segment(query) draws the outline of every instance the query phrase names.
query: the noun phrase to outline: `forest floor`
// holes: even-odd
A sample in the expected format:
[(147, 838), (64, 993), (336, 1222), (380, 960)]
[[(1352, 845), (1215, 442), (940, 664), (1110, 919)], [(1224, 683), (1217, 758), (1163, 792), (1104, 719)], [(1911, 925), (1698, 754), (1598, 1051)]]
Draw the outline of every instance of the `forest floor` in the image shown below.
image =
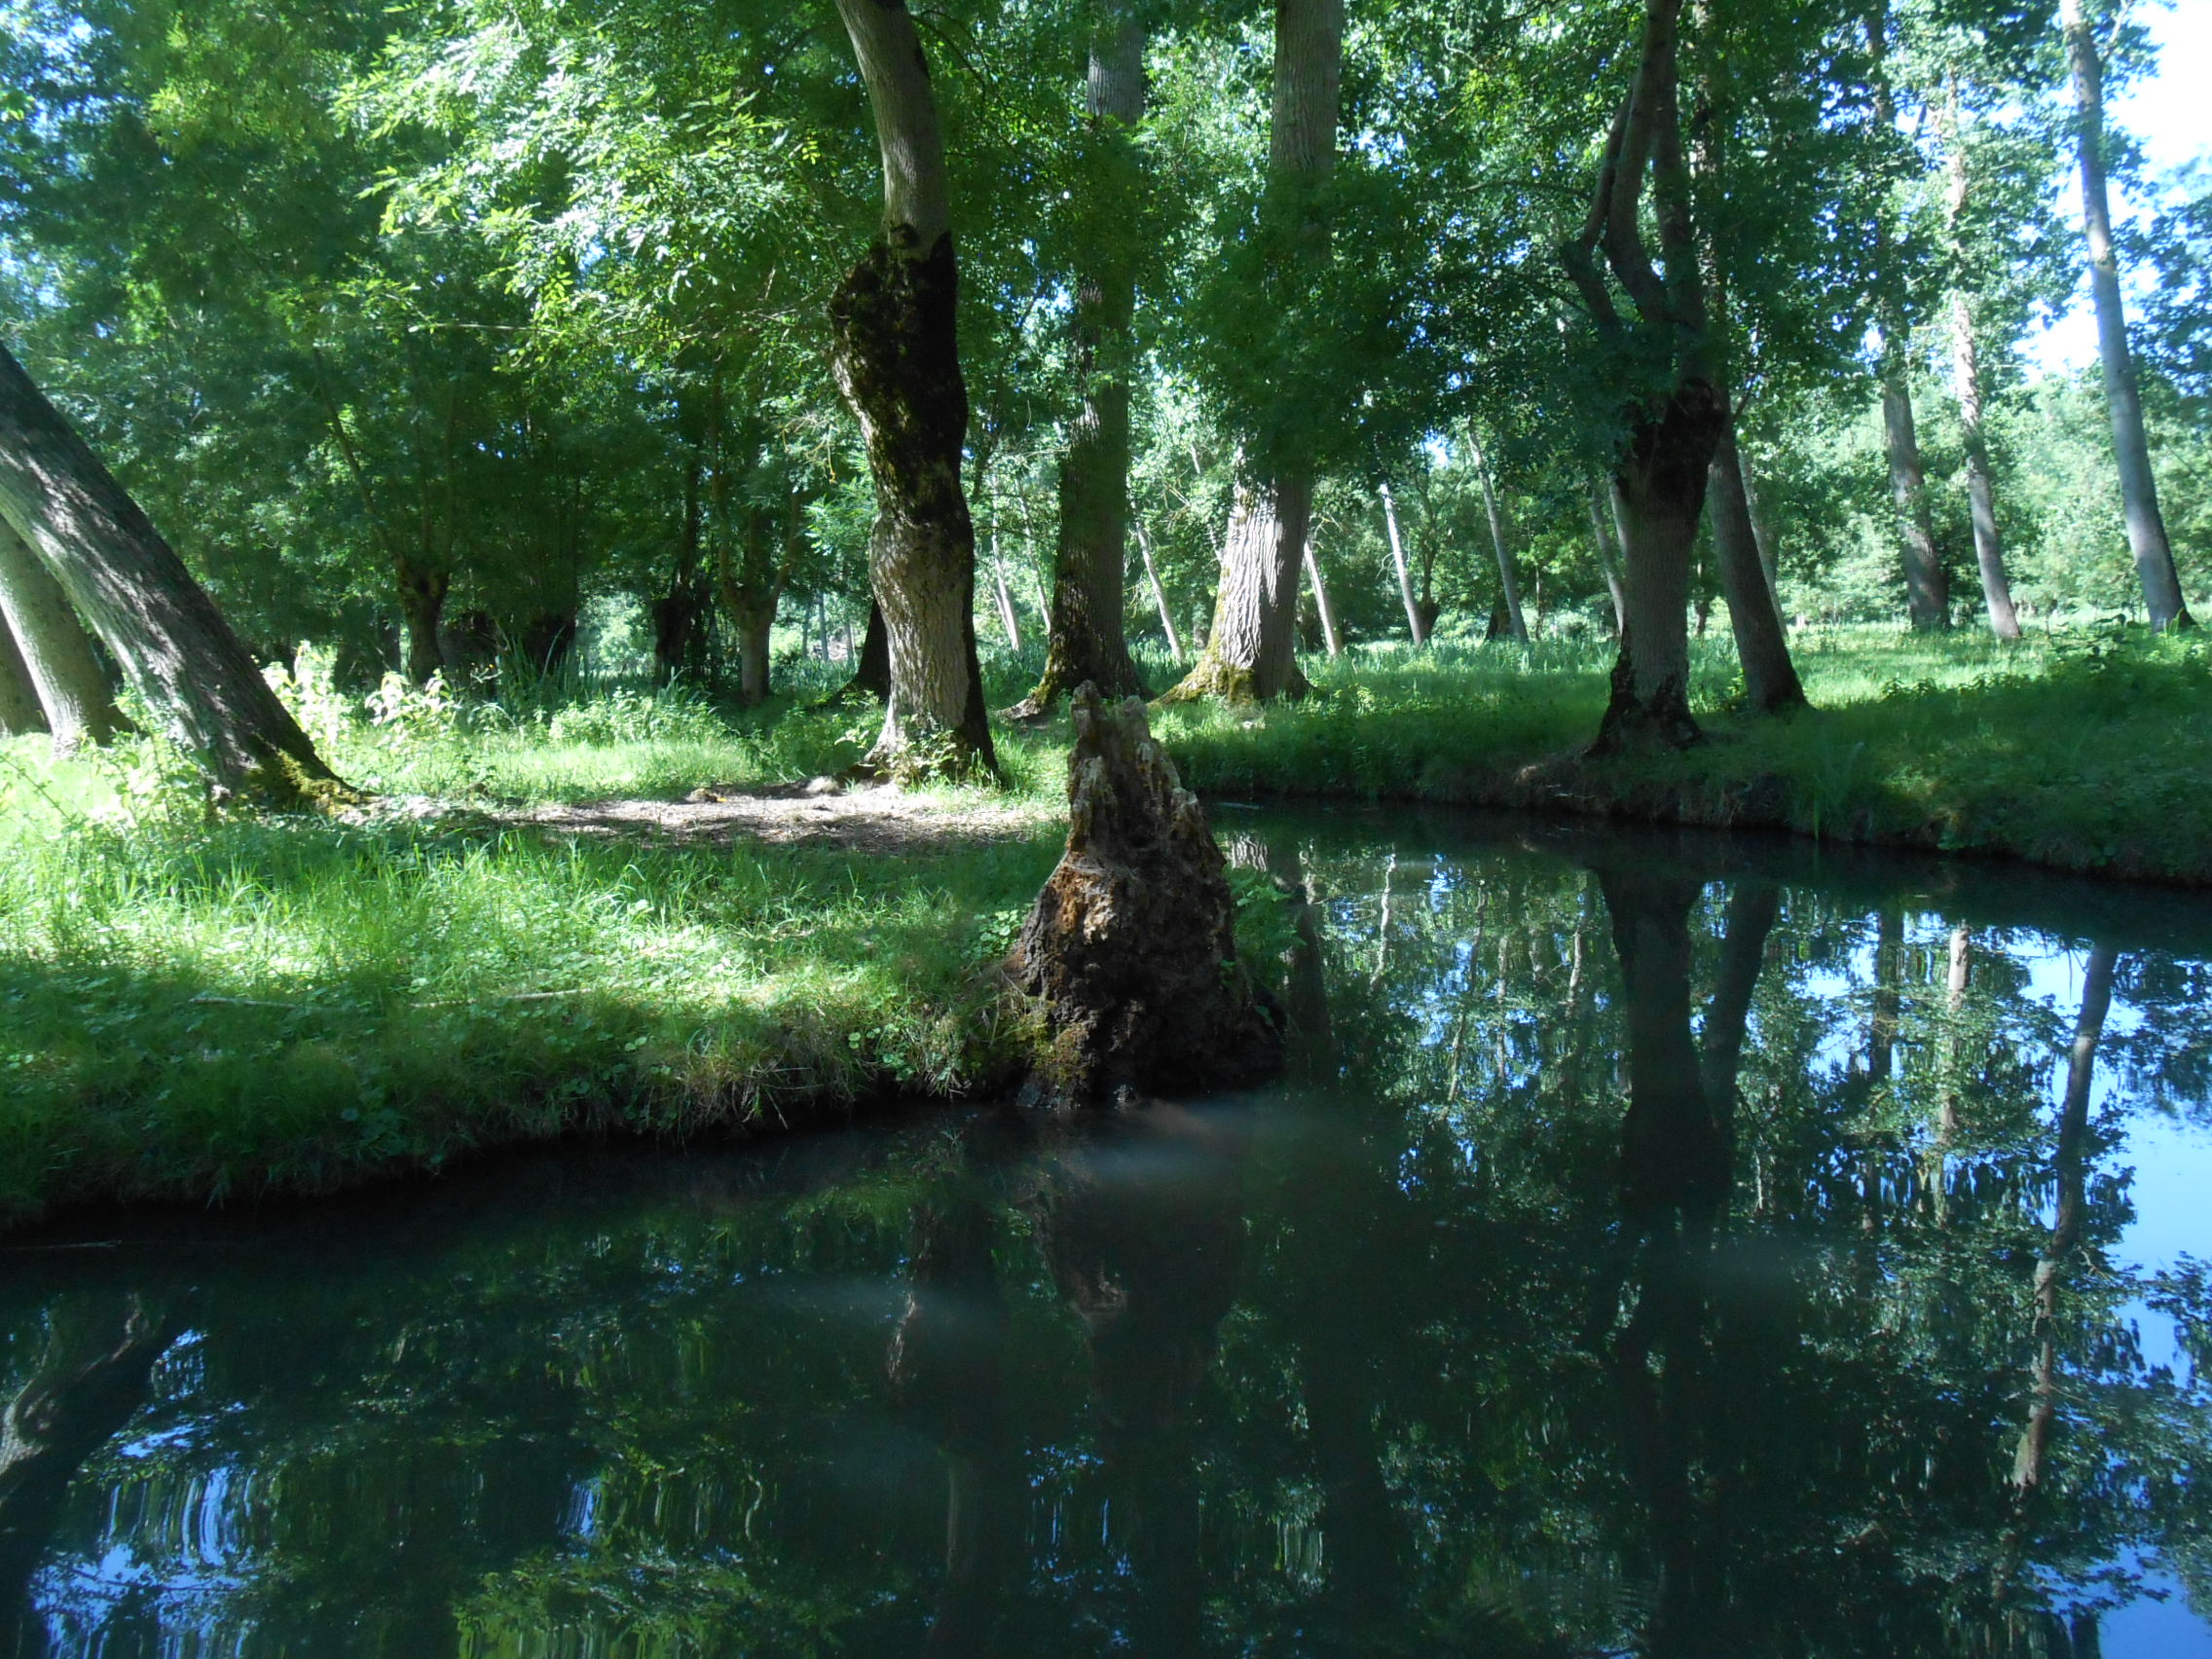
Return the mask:
[[(161, 745), (141, 740), (57, 763), (35, 738), (0, 745), (0, 1227), (87, 1201), (311, 1193), (448, 1162), (483, 1148), (594, 1129), (670, 1135), (797, 1126), (895, 1095), (974, 1095), (1006, 1086), (1021, 1061), (995, 968), (1060, 850), (1066, 722), (999, 734), (1005, 788), (810, 794), (801, 782), (848, 765), (870, 736), (868, 714), (796, 702), (737, 716), (681, 694), (613, 689), (499, 708), (423, 697), (368, 714), (312, 680), (287, 691), (341, 774), (379, 793), (378, 808), (346, 820), (208, 817)], [(1597, 766), (1575, 759), (1604, 707), (1604, 643), (1365, 652), (1311, 666), (1316, 692), (1296, 707), (1165, 710), (1156, 722), (1190, 785), (1215, 799), (1429, 800), (1788, 828), (1831, 839), (2001, 853), (2075, 869), (2212, 882), (2212, 649), (2194, 643), (2062, 639), (2004, 649), (1981, 641), (1837, 633), (1796, 641), (1815, 710), (1779, 722), (1734, 717), (1725, 642), (1700, 645), (1693, 692), (1714, 740), (1682, 756)], [(1014, 700), (1035, 663), (994, 664), (994, 707)]]

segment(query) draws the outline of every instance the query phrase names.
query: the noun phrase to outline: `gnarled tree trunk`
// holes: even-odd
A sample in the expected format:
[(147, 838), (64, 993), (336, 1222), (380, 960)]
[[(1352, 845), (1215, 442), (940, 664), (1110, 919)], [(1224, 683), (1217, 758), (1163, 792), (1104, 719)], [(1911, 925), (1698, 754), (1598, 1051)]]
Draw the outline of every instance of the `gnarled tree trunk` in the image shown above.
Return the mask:
[(211, 600), (135, 503), (10, 354), (0, 350), (0, 514), (55, 575), (80, 616), (119, 661), (139, 694), (208, 772), (218, 791), (282, 805), (331, 799), (345, 792), (266, 682)]
[[(1302, 695), (1307, 684), (1295, 662), (1295, 619), (1299, 575), (1310, 519), (1314, 486), (1313, 467), (1294, 452), (1271, 457), (1263, 466), (1249, 451), (1238, 451), (1231, 522), (1225, 543), (1214, 616), (1200, 660), (1167, 697), (1172, 701), (1210, 696), (1236, 701)], [(1276, 0), (1270, 168), (1265, 212), (1299, 215), (1301, 233), (1293, 258), (1317, 265), (1328, 258), (1328, 229), (1317, 195), (1333, 169), (1339, 115), (1345, 0)]]
[(441, 645), (441, 624), (452, 578), (449, 570), (403, 555), (394, 559), (395, 587), (405, 634), (406, 676), (411, 682), (423, 686), (448, 667)]
[(1029, 914), (1007, 965), (1013, 982), (1041, 1002), (1049, 1037), (1026, 1092), (1057, 1106), (1097, 1104), (1252, 1083), (1280, 1067), (1283, 1052), (1280, 1022), (1236, 960), (1234, 904), (1223, 857), (1197, 797), (1181, 788), (1173, 763), (1150, 734), (1140, 700), (1108, 703), (1086, 685), (1072, 699), (1075, 742), (1070, 761), (1070, 827), (1066, 851)]
[[(1608, 754), (1628, 747), (1683, 747), (1701, 736), (1688, 708), (1687, 616), (1692, 548), (1702, 513), (1710, 464), (1726, 424), (1727, 403), (1721, 391), (1690, 203), (1690, 186), (1678, 104), (1678, 39), (1681, 0), (1648, 0), (1635, 79), (1607, 136), (1589, 211), (1580, 232), (1559, 250), (1613, 370), (1623, 380), (1629, 439), (1613, 472), (1614, 506), (1623, 543), (1627, 617), (1606, 710), (1592, 753)], [(1666, 272), (1662, 277), (1642, 239), (1641, 203), (1648, 184)], [(1596, 259), (1602, 249), (1607, 270), (1636, 312), (1634, 323), (1623, 317)], [(1668, 365), (1662, 390), (1649, 385), (1648, 364)]]
[(2183, 596), (2157, 495), (2126, 324), (2111, 225), (2105, 166), (2101, 60), (2081, 0), (2061, 0), (2060, 18), (2068, 52), (2079, 119), (2079, 152), (2091, 290), (2098, 331), (2102, 376), (2107, 395), (2127, 534), (2152, 626), (2159, 630), (2194, 626)]
[(104, 671), (95, 656), (91, 640), (58, 582), (13, 529), (0, 522), (0, 614), (20, 657), (56, 753), (68, 753), (84, 742), (102, 743), (123, 725)]
[(870, 578), (885, 620), (891, 689), (883, 727), (865, 764), (895, 779), (997, 770), (980, 680), (973, 619), (974, 530), (960, 473), (969, 411), (956, 336), (957, 276), (942, 142), (930, 79), (912, 18), (901, 0), (837, 0), (874, 114), (884, 177), (884, 232), (843, 280), (830, 304), (834, 378), (863, 429), (876, 491), (877, 517), (870, 540)]
[[(1086, 251), (1090, 269), (1077, 279), (1074, 334), (1083, 403), (1072, 424), (1058, 481), (1059, 523), (1047, 660), (1041, 681), (1014, 713), (1022, 719), (1042, 714), (1075, 686), (1088, 681), (1107, 695), (1149, 694), (1127, 650), (1124, 616), (1128, 515), (1130, 333), (1135, 298), (1134, 250), (1123, 224), (1103, 224)], [(1104, 147), (1099, 207), (1118, 207), (1134, 201), (1141, 167), (1130, 134), (1144, 113), (1144, 26), (1124, 9), (1101, 20), (1089, 55), (1088, 101), (1092, 134)]]

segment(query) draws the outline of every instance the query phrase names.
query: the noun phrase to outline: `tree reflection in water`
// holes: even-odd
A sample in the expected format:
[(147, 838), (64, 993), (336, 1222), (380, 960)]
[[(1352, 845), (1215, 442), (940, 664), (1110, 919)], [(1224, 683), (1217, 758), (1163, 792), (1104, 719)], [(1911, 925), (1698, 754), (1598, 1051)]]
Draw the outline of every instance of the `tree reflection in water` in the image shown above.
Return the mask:
[(2146, 1580), (2212, 1583), (2198, 1471), (2212, 1456), (2201, 1379), (2145, 1358), (2145, 1308), (2212, 1353), (2210, 1275), (2183, 1262), (2154, 1284), (2124, 1245), (2136, 1202), (2122, 1138), (2150, 1114), (2210, 1150), (2207, 908), (2086, 888), (1878, 867), (1808, 870), (1733, 844), (1571, 837), (1538, 849), (1402, 825), (1389, 836), (1272, 822), (1240, 848), (1289, 891), (1267, 935), (1299, 1033), (1293, 1078), (1265, 1095), (1077, 1121), (952, 1113), (756, 1152), (594, 1151), (283, 1220), (165, 1224), (114, 1250), (0, 1255), (0, 1594), (29, 1654), (389, 1652), (582, 1659), (780, 1653), (2048, 1655), (2127, 1652), (2120, 1607)]

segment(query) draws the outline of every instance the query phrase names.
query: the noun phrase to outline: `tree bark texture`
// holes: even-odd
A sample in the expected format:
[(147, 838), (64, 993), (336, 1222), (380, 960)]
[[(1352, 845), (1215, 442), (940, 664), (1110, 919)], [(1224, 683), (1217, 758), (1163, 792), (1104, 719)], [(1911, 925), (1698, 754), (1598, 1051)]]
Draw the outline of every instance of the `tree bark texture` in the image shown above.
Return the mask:
[(55, 576), (80, 616), (117, 659), (138, 692), (205, 769), (219, 792), (285, 805), (346, 793), (269, 685), (211, 600), (139, 508), (12, 356), (0, 350), (0, 514)]
[(0, 616), (20, 657), (56, 753), (69, 753), (85, 742), (102, 743), (123, 725), (105, 672), (94, 654), (92, 644), (59, 583), (14, 530), (0, 522)]
[(884, 233), (849, 273), (830, 303), (833, 376), (863, 429), (876, 492), (877, 515), (870, 541), (870, 578), (886, 623), (891, 686), (883, 728), (865, 764), (898, 780), (996, 770), (974, 631), (975, 535), (960, 473), (969, 411), (956, 336), (957, 276), (941, 137), (927, 68), (912, 18), (899, 0), (837, 0), (874, 112), (884, 177)]
[(2081, 0), (2061, 0), (2060, 12), (2078, 112), (2080, 170), (2086, 233), (2089, 276), (2098, 332), (2102, 377), (2106, 390), (2128, 539), (2154, 630), (2194, 626), (2185, 602), (2159, 503), (2129, 343), (2113, 237), (2106, 176), (2101, 59)]
[(1500, 583), (1500, 598), (1511, 637), (1518, 645), (1528, 645), (1530, 637), (1520, 597), (1513, 556), (1501, 507), (1486, 457), (1479, 442), (1469, 432), (1469, 442), (1483, 498)]
[[(1719, 387), (1678, 106), (1678, 35), (1681, 0), (1648, 0), (1635, 78), (1606, 138), (1588, 214), (1578, 234), (1561, 245), (1560, 257), (1591, 318), (1601, 350), (1623, 380), (1627, 439), (1615, 466), (1612, 494), (1623, 545), (1627, 616), (1607, 707), (1592, 753), (1602, 755), (1635, 747), (1682, 748), (1701, 736), (1688, 708), (1687, 622), (1692, 549), (1702, 512), (1710, 463), (1726, 424), (1727, 403)], [(1648, 191), (1665, 275), (1644, 242), (1642, 204)], [(1615, 283), (1630, 303), (1633, 320), (1614, 303)], [(1602, 251), (1611, 282), (1597, 265)]]
[(1764, 715), (1806, 707), (1806, 696), (1796, 673), (1759, 558), (1742, 479), (1732, 414), (1724, 423), (1709, 470), (1709, 500), (1715, 555), (1751, 709)]
[(5, 622), (4, 613), (0, 613), (0, 737), (11, 737), (48, 728), (46, 719), (34, 684), (12, 631)]
[(736, 513), (734, 523), (725, 521), (717, 531), (717, 577), (724, 609), (737, 635), (740, 668), (740, 701), (747, 707), (757, 706), (771, 694), (771, 634), (783, 586), (784, 560), (779, 532), (794, 535), (798, 508), (795, 499), (787, 508), (787, 522), (779, 527), (775, 510), (752, 504)]
[[(1133, 319), (1137, 272), (1124, 226), (1108, 223), (1090, 240), (1088, 272), (1077, 278), (1073, 332), (1082, 404), (1071, 425), (1058, 482), (1059, 518), (1047, 660), (1040, 682), (1014, 713), (1023, 718), (1041, 715), (1078, 684), (1089, 682), (1106, 695), (1150, 695), (1127, 650), (1124, 624)], [(1145, 112), (1144, 24), (1120, 8), (1101, 20), (1092, 40), (1088, 68), (1088, 112), (1092, 142), (1100, 147), (1099, 207), (1134, 203), (1142, 166), (1130, 135)]]
[(1232, 702), (1267, 701), (1281, 695), (1302, 696), (1308, 684), (1295, 660), (1297, 589), (1310, 510), (1310, 489), (1302, 482), (1280, 483), (1270, 489), (1244, 478), (1240, 461), (1211, 628), (1198, 663), (1162, 700), (1172, 702), (1211, 696)]
[(1048, 1037), (1026, 1091), (1032, 1099), (1068, 1106), (1108, 1103), (1253, 1083), (1280, 1068), (1284, 1052), (1280, 1019), (1236, 959), (1234, 903), (1223, 858), (1198, 800), (1182, 788), (1172, 762), (1149, 732), (1142, 702), (1133, 697), (1110, 704), (1086, 685), (1072, 699), (1075, 743), (1070, 762), (1070, 827), (1066, 850), (1022, 928), (1007, 967), (1014, 983), (1041, 1003)]
[(1897, 518), (1911, 627), (1917, 631), (1936, 631), (1949, 627), (1949, 588), (1936, 545), (1907, 374), (1907, 359), (1901, 324), (1895, 324), (1896, 332), (1886, 327), (1881, 387), (1886, 450), (1893, 501)]
[[(1173, 701), (1213, 695), (1232, 702), (1302, 695), (1307, 685), (1294, 661), (1298, 582), (1314, 490), (1313, 466), (1301, 457), (1272, 458), (1265, 467), (1240, 449), (1214, 615), (1199, 662), (1168, 695)], [(1264, 212), (1300, 217), (1300, 235), (1293, 259), (1317, 265), (1328, 257), (1328, 228), (1316, 195), (1333, 170), (1340, 110), (1345, 0), (1276, 0), (1269, 178)]]

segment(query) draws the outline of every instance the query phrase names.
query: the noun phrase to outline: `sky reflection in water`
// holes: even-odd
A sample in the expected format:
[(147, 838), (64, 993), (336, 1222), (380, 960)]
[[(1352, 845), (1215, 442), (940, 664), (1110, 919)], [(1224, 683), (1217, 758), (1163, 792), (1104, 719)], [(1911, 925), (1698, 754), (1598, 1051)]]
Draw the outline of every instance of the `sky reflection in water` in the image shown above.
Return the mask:
[(284, 1219), (138, 1222), (117, 1248), (0, 1253), (0, 1651), (62, 1655), (1294, 1654), (2212, 1654), (2212, 1513), (2195, 1475), (2212, 1450), (2200, 1363), (2212, 1361), (2211, 1250), (2212, 904), (1974, 866), (1824, 860), (1788, 844), (1602, 836), (1455, 819), (1237, 816), (1224, 839), (1291, 893), (1263, 944), (1297, 1035), (1293, 1077), (1267, 1093), (1077, 1124), (947, 1110), (753, 1152), (596, 1151), (532, 1160)]

